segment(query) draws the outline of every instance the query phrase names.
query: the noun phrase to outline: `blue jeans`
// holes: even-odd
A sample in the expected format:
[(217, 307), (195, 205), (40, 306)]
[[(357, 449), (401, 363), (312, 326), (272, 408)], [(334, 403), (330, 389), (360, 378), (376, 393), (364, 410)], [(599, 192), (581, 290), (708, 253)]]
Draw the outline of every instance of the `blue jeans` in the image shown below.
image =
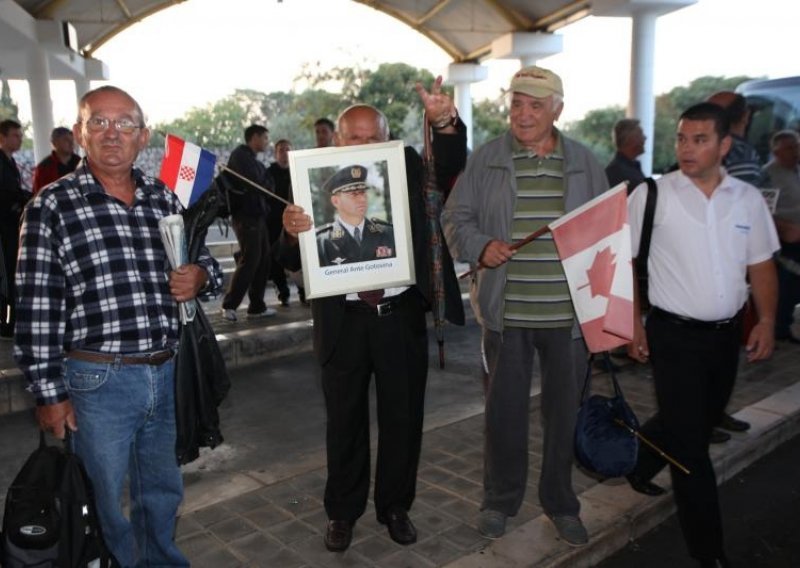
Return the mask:
[[(81, 458), (93, 485), (98, 514), (106, 543), (122, 567), (183, 567), (190, 565), (174, 543), (176, 513), (183, 496), (182, 476), (175, 455), (176, 431), (174, 401), (174, 359), (159, 366), (96, 363), (67, 358), (65, 365), (65, 381), (74, 410), (78, 428), (73, 437), (74, 451)], [(130, 521), (123, 513), (121, 502), (126, 475), (129, 479), (130, 503)]]

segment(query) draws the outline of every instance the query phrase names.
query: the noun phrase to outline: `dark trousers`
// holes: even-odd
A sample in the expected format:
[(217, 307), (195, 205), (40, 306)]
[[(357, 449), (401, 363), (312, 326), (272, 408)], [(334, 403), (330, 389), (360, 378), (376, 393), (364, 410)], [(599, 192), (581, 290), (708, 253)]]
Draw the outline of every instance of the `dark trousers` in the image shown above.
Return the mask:
[(389, 316), (379, 317), (376, 312), (346, 311), (339, 338), (332, 357), (322, 368), (322, 382), (327, 411), (327, 454), (328, 476), (324, 500), (326, 512), (330, 519), (355, 521), (364, 513), (369, 492), (370, 468), (369, 384), (374, 372), (377, 404), (378, 448), (374, 495), (377, 517), (382, 518), (391, 507), (400, 507), (409, 511), (414, 499), (421, 443), (428, 358), (426, 323), (419, 294), (414, 289), (407, 291), (403, 303)]
[(3, 256), (2, 278), (4, 282), (5, 294), (0, 294), (0, 335), (7, 337), (13, 336), (15, 321), (15, 278), (19, 240), (19, 225), (10, 221), (0, 224), (0, 244)]
[(779, 290), (779, 296), (776, 314), (775, 336), (779, 339), (785, 339), (791, 336), (791, 327), (794, 321), (794, 315), (795, 307), (800, 301), (800, 276), (793, 273), (788, 270), (778, 261), (777, 267)]
[(270, 246), (266, 222), (262, 219), (240, 218), (233, 218), (232, 223), (240, 248), (237, 264), (228, 291), (223, 299), (222, 308), (236, 310), (247, 293), (249, 298), (248, 313), (262, 313), (266, 308), (264, 297), (267, 279), (270, 269)]
[[(659, 413), (642, 426), (641, 431), (650, 440), (689, 469), (688, 475), (671, 465), (672, 484), (681, 528), (691, 556), (699, 560), (708, 560), (721, 556), (723, 552), (723, 538), (716, 479), (709, 453), (709, 441), (713, 426), (718, 423), (731, 394), (737, 372), (741, 333), (741, 321), (722, 329), (715, 330), (691, 328), (668, 320), (656, 313), (650, 313), (646, 327)], [(656, 475), (667, 463), (645, 445), (641, 445), (638, 462), (633, 473), (647, 480)]]
[(535, 354), (539, 357), (542, 377), (541, 392), (541, 409), (543, 433), (542, 463), (539, 484), (539, 500), (545, 512), (552, 515), (578, 515), (580, 506), (571, 482), (575, 425), (580, 398), (580, 389), (586, 372), (587, 352), (583, 338), (572, 339), (571, 328), (555, 329), (531, 329), (507, 327), (502, 334), (484, 329), (483, 344), (488, 370), (488, 389), (486, 395), (484, 468), (484, 497), (481, 509), (490, 509), (512, 516), (517, 513), (523, 500), (527, 484), (530, 390)]
[(284, 267), (280, 263), (277, 259), (275, 254), (278, 248), (278, 242), (274, 240), (271, 246), (273, 253), (270, 265), (269, 279), (273, 282), (277, 290), (278, 299), (281, 300), (288, 299), (290, 295), (290, 292)]

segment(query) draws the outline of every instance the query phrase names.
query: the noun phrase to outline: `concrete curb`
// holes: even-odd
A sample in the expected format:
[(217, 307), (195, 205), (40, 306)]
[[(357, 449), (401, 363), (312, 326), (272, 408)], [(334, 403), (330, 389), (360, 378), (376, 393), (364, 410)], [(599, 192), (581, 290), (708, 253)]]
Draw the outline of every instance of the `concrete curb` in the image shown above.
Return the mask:
[[(580, 494), (581, 516), (590, 534), (590, 543), (584, 547), (574, 548), (555, 538), (555, 528), (545, 515), (541, 515), (509, 532), (501, 539), (490, 542), (482, 549), (448, 564), (447, 568), (551, 568), (565, 566), (580, 568), (593, 566), (661, 523), (674, 513), (675, 505), (671, 495), (653, 498), (635, 493), (623, 482), (613, 480), (592, 487)], [(800, 383), (796, 383), (741, 410), (736, 416), (751, 423), (751, 429), (747, 433), (733, 434), (730, 442), (712, 447), (711, 454), (719, 483), (726, 481), (785, 441), (800, 433)], [(669, 472), (665, 470), (656, 479), (656, 483), (670, 488)]]

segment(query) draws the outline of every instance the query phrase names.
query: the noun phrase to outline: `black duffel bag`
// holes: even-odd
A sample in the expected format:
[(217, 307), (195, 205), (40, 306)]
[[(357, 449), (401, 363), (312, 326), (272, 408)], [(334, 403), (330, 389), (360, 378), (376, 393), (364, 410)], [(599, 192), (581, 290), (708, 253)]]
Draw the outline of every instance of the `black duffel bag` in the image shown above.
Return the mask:
[(639, 440), (633, 432), (638, 431), (639, 425), (636, 417), (624, 398), (607, 354), (604, 354), (613, 385), (613, 396), (593, 395), (586, 398), (591, 379), (591, 360), (589, 362), (576, 424), (574, 445), (576, 461), (585, 469), (606, 478), (625, 476), (631, 472), (636, 465), (639, 447)]

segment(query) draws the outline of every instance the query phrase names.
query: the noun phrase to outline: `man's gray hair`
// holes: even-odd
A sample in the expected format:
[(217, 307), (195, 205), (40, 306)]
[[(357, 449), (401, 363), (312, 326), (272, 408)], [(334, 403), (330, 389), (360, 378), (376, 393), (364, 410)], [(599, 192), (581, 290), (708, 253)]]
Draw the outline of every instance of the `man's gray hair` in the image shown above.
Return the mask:
[(770, 142), (771, 149), (775, 149), (782, 141), (791, 139), (796, 142), (800, 142), (800, 135), (797, 131), (789, 129), (784, 129), (786, 130), (781, 130), (772, 135)]
[(623, 118), (616, 122), (612, 130), (612, 138), (615, 148), (619, 149), (620, 147), (624, 145), (628, 138), (640, 128), (640, 120), (633, 118)]

